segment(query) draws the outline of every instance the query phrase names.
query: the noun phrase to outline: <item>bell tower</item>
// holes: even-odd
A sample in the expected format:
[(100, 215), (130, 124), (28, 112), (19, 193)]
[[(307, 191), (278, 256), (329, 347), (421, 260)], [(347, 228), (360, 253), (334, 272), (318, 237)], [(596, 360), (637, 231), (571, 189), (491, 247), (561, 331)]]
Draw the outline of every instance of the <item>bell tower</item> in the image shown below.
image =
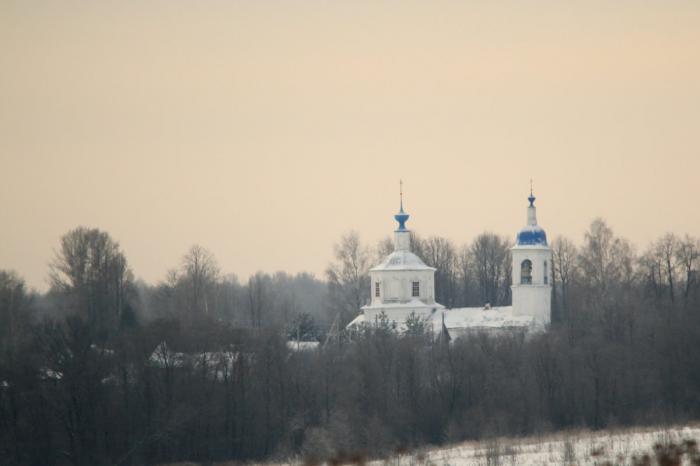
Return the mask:
[(512, 301), (514, 315), (533, 316), (539, 329), (545, 329), (551, 322), (551, 299), (552, 287), (551, 282), (552, 252), (548, 245), (545, 231), (537, 223), (535, 201), (531, 186), (530, 196), (528, 197), (527, 220), (526, 226), (518, 233), (515, 246), (511, 249), (512, 259)]

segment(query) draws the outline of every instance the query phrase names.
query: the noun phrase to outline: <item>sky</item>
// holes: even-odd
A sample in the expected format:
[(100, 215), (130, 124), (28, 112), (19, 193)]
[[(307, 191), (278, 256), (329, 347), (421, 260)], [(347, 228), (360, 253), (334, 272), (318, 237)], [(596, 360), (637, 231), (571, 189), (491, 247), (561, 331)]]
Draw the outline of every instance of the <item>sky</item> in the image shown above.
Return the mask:
[(485, 230), (513, 237), (524, 223), (530, 182), (533, 178), (539, 221), (551, 239), (561, 234), (579, 242), (591, 220), (599, 216), (640, 249), (665, 232), (700, 236), (700, 2), (690, 1), (344, 1), (64, 1), (0, 1), (0, 269), (13, 269), (38, 291), (47, 289), (48, 266), (64, 233), (80, 225), (103, 229), (119, 242), (136, 276), (154, 284), (163, 279), (193, 243), (212, 251), (222, 270), (244, 280), (255, 271), (309, 271), (321, 278), (340, 236), (353, 229), (370, 245), (391, 234), (398, 205), (398, 179), (403, 179), (408, 226), (422, 236), (441, 235), (461, 245)]

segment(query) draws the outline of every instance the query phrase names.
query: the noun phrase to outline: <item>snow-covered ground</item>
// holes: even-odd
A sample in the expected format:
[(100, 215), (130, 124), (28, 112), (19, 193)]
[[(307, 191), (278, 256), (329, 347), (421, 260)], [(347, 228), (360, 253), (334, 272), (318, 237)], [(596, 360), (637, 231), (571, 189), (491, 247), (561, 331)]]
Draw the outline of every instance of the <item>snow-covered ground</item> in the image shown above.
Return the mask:
[[(511, 438), (500, 438), (477, 442), (466, 442), (455, 445), (431, 448), (391, 456), (384, 459), (364, 462), (359, 458), (334, 459), (325, 464), (360, 464), (371, 466), (517, 466), (562, 465), (589, 466), (651, 466), (700, 465), (700, 423), (663, 428), (640, 428), (599, 431), (568, 431), (541, 437)], [(301, 460), (256, 466), (282, 466), (319, 464)], [(172, 466), (196, 466), (196, 463), (180, 463)], [(239, 463), (215, 463), (219, 466), (232, 466)]]
[[(697, 446), (700, 441), (700, 425), (663, 428), (640, 428), (624, 430), (566, 432), (545, 437), (515, 438), (502, 438), (479, 442), (467, 442), (456, 445), (393, 456), (382, 461), (374, 461), (368, 464), (379, 465), (418, 465), (423, 464), (459, 466), (475, 465), (492, 466), (530, 466), (547, 464), (566, 465), (651, 465), (658, 464), (657, 459), (658, 455), (666, 454), (680, 459), (680, 463), (670, 462), (664, 464), (700, 465), (700, 456), (697, 451)], [(655, 449), (656, 445), (664, 446), (662, 450)], [(679, 448), (671, 449), (675, 445)]]

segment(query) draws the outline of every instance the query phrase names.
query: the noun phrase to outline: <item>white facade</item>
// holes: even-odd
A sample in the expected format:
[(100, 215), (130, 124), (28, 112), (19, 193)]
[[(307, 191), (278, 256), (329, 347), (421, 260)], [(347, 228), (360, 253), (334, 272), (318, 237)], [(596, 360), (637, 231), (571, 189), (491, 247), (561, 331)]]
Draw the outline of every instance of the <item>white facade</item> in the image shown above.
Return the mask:
[(394, 233), (394, 251), (380, 264), (370, 270), (371, 285), (371, 300), (369, 305), (362, 307), (361, 312), (347, 327), (363, 324), (375, 325), (382, 314), (400, 330), (404, 328), (406, 320), (412, 315), (423, 318), (435, 333), (446, 332), (452, 339), (477, 332), (493, 333), (538, 331), (546, 329), (550, 322), (551, 310), (551, 251), (547, 244), (546, 235), (543, 229), (537, 225), (534, 197), (530, 194), (527, 218), (527, 224), (518, 234), (516, 244), (512, 249), (512, 306), (446, 309), (435, 301), (434, 284), (435, 269), (426, 265), (420, 258), (411, 252), (410, 231), (404, 227), (409, 217), (403, 210), (402, 202), (400, 212), (395, 217), (400, 226)]
[[(511, 287), (514, 316), (531, 316), (535, 318), (538, 327), (544, 328), (551, 323), (551, 301), (552, 287), (550, 283), (551, 279), (548, 275), (551, 264), (551, 250), (547, 248), (520, 248), (516, 246), (512, 249), (513, 267), (513, 283)], [(529, 260), (532, 264), (532, 283), (522, 283), (520, 275), (522, 263)]]
[[(370, 270), (372, 289), (371, 306), (381, 306), (389, 304), (406, 303), (417, 300), (427, 305), (434, 305), (434, 279), (435, 269), (424, 264), (421, 259), (410, 251), (409, 240), (410, 242), (409, 231), (395, 231), (395, 250), (379, 265)], [(401, 248), (400, 244), (406, 245)]]

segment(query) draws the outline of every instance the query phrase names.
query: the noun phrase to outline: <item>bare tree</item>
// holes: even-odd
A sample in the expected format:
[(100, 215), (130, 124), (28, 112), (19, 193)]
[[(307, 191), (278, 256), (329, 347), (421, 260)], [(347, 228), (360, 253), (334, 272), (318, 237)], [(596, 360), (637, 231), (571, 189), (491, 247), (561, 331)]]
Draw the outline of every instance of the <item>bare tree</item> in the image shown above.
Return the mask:
[(558, 237), (552, 242), (553, 264), (552, 276), (554, 299), (557, 307), (560, 308), (559, 318), (563, 319), (569, 316), (570, 287), (573, 280), (575, 280), (576, 268), (576, 261), (578, 254), (577, 248), (572, 241), (564, 237)]
[(579, 255), (580, 269), (587, 285), (598, 290), (597, 296), (608, 297), (608, 292), (612, 286), (629, 284), (634, 277), (634, 252), (629, 242), (625, 239), (616, 237), (613, 231), (603, 219), (598, 218), (593, 221), (589, 229), (585, 234), (584, 244)]
[(422, 258), (428, 265), (437, 269), (435, 275), (435, 295), (437, 301), (449, 307), (453, 307), (456, 300), (456, 267), (457, 259), (454, 245), (447, 239), (442, 237), (434, 236), (424, 241), (422, 247)]
[(677, 238), (674, 234), (668, 233), (656, 242), (657, 253), (661, 259), (662, 271), (665, 276), (669, 292), (669, 297), (671, 304), (675, 304), (675, 292), (677, 264), (676, 263), (679, 245), (679, 242)]
[(189, 304), (189, 311), (191, 315), (195, 315), (208, 314), (210, 304), (215, 287), (219, 277), (219, 268), (213, 255), (206, 249), (198, 245), (193, 245), (188, 252), (183, 258), (182, 263), (182, 273), (181, 280), (188, 292), (187, 297)]
[(394, 244), (392, 238), (386, 237), (381, 240), (377, 244), (374, 256), (373, 263), (380, 263), (383, 259), (394, 251)]
[(53, 290), (69, 298), (71, 302), (70, 306), (75, 308), (86, 317), (92, 329), (101, 332), (109, 332), (120, 322), (127, 304), (126, 299), (127, 286), (133, 279), (125, 257), (117, 243), (108, 234), (97, 229), (78, 227), (61, 237), (61, 246), (50, 266), (50, 279)]
[(326, 271), (329, 288), (331, 304), (341, 316), (341, 324), (346, 325), (354, 315), (358, 313), (361, 306), (369, 299), (369, 279), (370, 253), (367, 247), (361, 243), (359, 236), (356, 232), (349, 232), (342, 237), (339, 243), (334, 246), (335, 262), (329, 265)]
[(21, 327), (27, 326), (30, 321), (29, 309), (30, 299), (27, 293), (24, 280), (12, 271), (0, 270), (0, 351), (6, 345), (13, 345), (15, 342)]
[(426, 250), (426, 241), (417, 234), (411, 230), (410, 237), (411, 251), (419, 257), (425, 261), (425, 257), (427, 253)]
[(481, 233), (471, 244), (470, 249), (474, 271), (474, 275), (482, 304), (489, 303), (496, 305), (504, 304), (508, 299), (511, 275), (510, 254), (510, 244), (508, 240), (492, 233)]
[(602, 326), (604, 336), (610, 340), (623, 338), (625, 335), (631, 338), (634, 333), (633, 329), (637, 324), (636, 315), (633, 311), (637, 294), (635, 284), (637, 273), (634, 267), (638, 262), (631, 244), (625, 239), (615, 236), (612, 229), (601, 219), (597, 219), (592, 222), (589, 230), (585, 235), (585, 240), (579, 255), (579, 269), (581, 273), (581, 283), (586, 291), (584, 295), (587, 299), (588, 315)]
[(700, 239), (690, 237), (688, 234), (679, 242), (676, 252), (676, 260), (684, 275), (684, 292), (683, 290), (684, 304), (687, 306), (689, 302), (690, 293), (693, 288), (697, 286), (697, 281), (698, 269), (700, 262)]
[(661, 299), (663, 292), (663, 284), (662, 267), (660, 259), (655, 248), (650, 246), (641, 256), (639, 260), (639, 273), (642, 279), (648, 293), (650, 293), (657, 302)]
[(669, 233), (652, 243), (641, 257), (639, 261), (640, 271), (648, 287), (651, 289), (656, 300), (659, 301), (663, 295), (667, 295), (671, 305), (675, 304), (678, 283), (682, 280), (680, 273), (683, 267), (682, 261), (681, 240), (673, 234)]
[(458, 287), (460, 291), (460, 306), (468, 306), (472, 304), (471, 293), (474, 269), (472, 262), (472, 256), (470, 248), (468, 245), (463, 245), (459, 250), (457, 258), (457, 275)]
[(248, 285), (249, 311), (250, 311), (251, 325), (254, 328), (260, 329), (263, 323), (262, 320), (264, 311), (270, 307), (270, 301), (269, 290), (271, 281), (269, 276), (261, 272), (258, 272), (249, 278)]

